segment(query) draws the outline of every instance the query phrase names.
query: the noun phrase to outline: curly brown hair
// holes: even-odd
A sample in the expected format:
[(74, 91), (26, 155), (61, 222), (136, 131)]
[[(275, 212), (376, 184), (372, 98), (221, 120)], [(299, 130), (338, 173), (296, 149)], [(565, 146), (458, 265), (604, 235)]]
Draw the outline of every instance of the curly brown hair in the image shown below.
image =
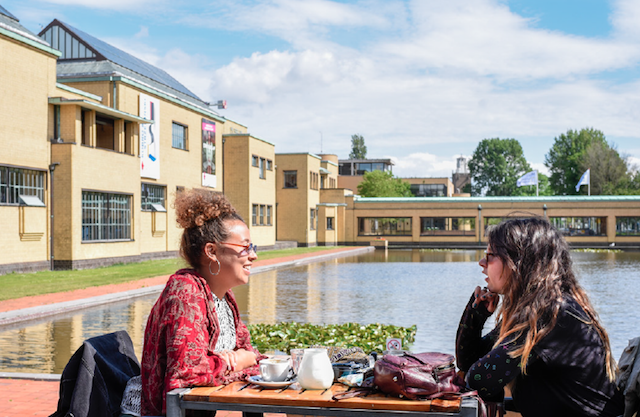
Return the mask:
[(609, 338), (585, 291), (579, 284), (573, 271), (569, 245), (559, 231), (544, 218), (532, 217), (510, 219), (488, 229), (488, 241), (492, 251), (503, 260), (504, 268), (503, 273), (511, 274), (505, 286), (501, 309), (498, 315), (500, 331), (496, 346), (509, 337), (524, 338), (524, 345), (509, 353), (515, 357), (521, 357), (523, 370), (525, 374), (529, 355), (533, 347), (554, 328), (563, 298), (567, 296), (573, 298), (582, 308), (586, 314), (590, 323), (601, 338), (605, 351), (605, 367), (610, 380), (614, 377), (616, 365), (611, 355)]
[(178, 194), (175, 201), (176, 221), (184, 229), (181, 240), (180, 251), (181, 256), (194, 268), (198, 269), (201, 265), (201, 258), (206, 244), (210, 242), (222, 242), (228, 239), (230, 233), (224, 222), (232, 220), (244, 221), (231, 204), (225, 195), (219, 192), (214, 192), (202, 189), (193, 189)]

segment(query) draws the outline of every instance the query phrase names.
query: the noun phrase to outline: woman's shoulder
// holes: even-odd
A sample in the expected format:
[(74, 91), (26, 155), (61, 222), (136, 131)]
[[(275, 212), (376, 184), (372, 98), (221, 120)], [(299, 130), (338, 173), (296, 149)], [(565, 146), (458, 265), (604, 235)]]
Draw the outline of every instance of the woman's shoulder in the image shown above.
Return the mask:
[(171, 295), (187, 293), (206, 293), (208, 287), (205, 280), (194, 269), (181, 269), (169, 277), (167, 282), (163, 291), (163, 296), (166, 297)]

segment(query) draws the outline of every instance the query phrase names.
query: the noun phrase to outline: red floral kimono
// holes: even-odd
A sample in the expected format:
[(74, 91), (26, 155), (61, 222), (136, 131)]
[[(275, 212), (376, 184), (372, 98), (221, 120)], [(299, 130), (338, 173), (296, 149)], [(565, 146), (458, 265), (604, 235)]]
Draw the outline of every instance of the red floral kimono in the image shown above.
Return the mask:
[[(257, 365), (239, 372), (224, 375), (227, 369), (226, 363), (214, 350), (220, 331), (212, 293), (204, 278), (194, 270), (183, 268), (170, 277), (162, 293), (150, 313), (146, 327), (141, 371), (142, 379), (142, 389), (141, 410), (143, 416), (154, 415), (166, 415), (166, 393), (173, 389), (194, 386), (215, 386), (243, 379), (259, 373)], [(236, 348), (257, 352), (259, 360), (263, 358), (250, 344), (250, 335), (247, 328), (240, 319), (239, 312), (233, 293), (228, 291), (226, 297), (233, 314), (236, 330)]]

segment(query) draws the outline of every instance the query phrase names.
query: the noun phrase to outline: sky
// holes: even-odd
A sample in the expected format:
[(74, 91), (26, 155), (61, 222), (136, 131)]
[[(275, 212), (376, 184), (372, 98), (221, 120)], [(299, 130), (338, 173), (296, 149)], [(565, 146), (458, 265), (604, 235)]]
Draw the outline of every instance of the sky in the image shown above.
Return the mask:
[(602, 130), (611, 144), (634, 165), (640, 165), (640, 24), (640, 1), (634, 0), (335, 0), (0, 0), (0, 4), (19, 19), (23, 26), (38, 34), (54, 17), (165, 70), (204, 101), (228, 100), (228, 108), (216, 112), (247, 127), (252, 135), (275, 144), (276, 153), (303, 152), (336, 154), (341, 160), (349, 157), (352, 134), (364, 136), (368, 158), (392, 158), (396, 177), (450, 177), (460, 156), (470, 157), (481, 140), (489, 138), (515, 138), (521, 143), (525, 156), (534, 169), (549, 173), (543, 162), (556, 137), (568, 131), (589, 127)]

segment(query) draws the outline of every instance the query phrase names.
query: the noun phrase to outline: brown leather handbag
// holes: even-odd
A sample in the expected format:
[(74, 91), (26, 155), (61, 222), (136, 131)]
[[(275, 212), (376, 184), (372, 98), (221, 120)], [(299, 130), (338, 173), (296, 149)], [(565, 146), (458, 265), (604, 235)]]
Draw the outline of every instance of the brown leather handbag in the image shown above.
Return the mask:
[(401, 355), (385, 355), (375, 363), (374, 372), (374, 384), (381, 392), (409, 399), (426, 398), (441, 395), (440, 393), (457, 393), (464, 389), (465, 385), (461, 378), (456, 374), (453, 355), (442, 353), (428, 352), (426, 353), (405, 353)]

